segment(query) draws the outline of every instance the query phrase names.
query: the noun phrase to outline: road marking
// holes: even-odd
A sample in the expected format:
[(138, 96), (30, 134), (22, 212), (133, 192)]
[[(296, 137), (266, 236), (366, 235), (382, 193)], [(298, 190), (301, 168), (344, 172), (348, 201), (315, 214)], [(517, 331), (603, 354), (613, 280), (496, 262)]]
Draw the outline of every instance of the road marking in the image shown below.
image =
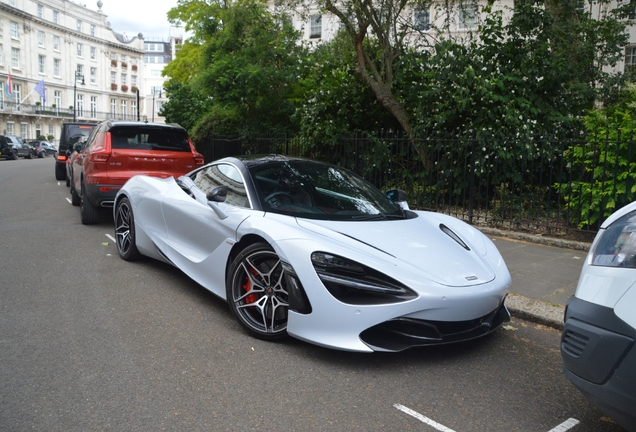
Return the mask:
[[(400, 404), (394, 404), (394, 407), (403, 412), (417, 419), (441, 432), (456, 432), (440, 424), (427, 417), (422, 415), (411, 409)], [(571, 418), (554, 428), (548, 432), (565, 432), (579, 424), (580, 422), (573, 418)]]
[(568, 420), (557, 426), (548, 432), (564, 432), (572, 428), (580, 423), (579, 421), (573, 418), (569, 418)]
[(67, 197), (66, 200), (67, 200), (69, 204), (73, 204), (72, 203), (71, 199)]
[(451, 429), (444, 426), (432, 420), (427, 417), (420, 414), (400, 404), (394, 404), (394, 407), (403, 412), (419, 420), (428, 425), (441, 432), (456, 432)]
[(109, 234), (105, 234), (106, 236), (107, 237), (114, 242), (116, 242), (116, 239)]

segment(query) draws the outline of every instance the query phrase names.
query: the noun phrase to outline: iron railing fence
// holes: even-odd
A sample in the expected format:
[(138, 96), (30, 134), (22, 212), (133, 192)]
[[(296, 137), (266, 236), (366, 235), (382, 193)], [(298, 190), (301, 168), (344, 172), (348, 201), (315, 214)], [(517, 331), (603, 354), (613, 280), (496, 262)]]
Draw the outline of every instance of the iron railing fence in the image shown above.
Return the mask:
[(410, 207), (450, 214), (473, 224), (557, 235), (572, 231), (593, 234), (608, 215), (636, 198), (636, 150), (633, 137), (610, 139), (611, 133), (601, 136), (573, 131), (557, 133), (527, 133), (510, 136), (484, 131), (453, 135), (436, 133), (413, 138), (389, 130), (371, 135), (360, 133), (342, 136), (330, 143), (320, 146), (308, 144), (298, 137), (265, 135), (247, 139), (234, 136), (218, 136), (196, 146), (209, 161), (227, 156), (274, 153), (311, 158), (339, 165), (356, 172), (384, 191), (398, 187), (408, 193)]

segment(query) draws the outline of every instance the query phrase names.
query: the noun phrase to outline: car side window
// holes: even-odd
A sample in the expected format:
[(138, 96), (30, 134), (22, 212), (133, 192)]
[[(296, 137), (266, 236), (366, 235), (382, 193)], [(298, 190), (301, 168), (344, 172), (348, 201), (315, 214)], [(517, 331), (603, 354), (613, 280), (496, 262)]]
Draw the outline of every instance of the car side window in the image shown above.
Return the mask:
[(196, 186), (205, 194), (212, 189), (219, 186), (228, 186), (228, 193), (224, 203), (239, 207), (250, 207), (249, 201), (243, 178), (237, 168), (229, 164), (216, 164), (204, 168), (192, 174), (191, 178)]

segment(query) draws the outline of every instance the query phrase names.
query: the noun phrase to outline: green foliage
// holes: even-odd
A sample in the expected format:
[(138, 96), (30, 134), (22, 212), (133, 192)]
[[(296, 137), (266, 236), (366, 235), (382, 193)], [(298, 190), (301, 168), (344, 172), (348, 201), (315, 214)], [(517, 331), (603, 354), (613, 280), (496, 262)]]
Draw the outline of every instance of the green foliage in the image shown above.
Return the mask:
[(566, 207), (572, 211), (580, 207), (582, 213), (574, 215), (580, 228), (592, 226), (626, 204), (633, 200), (636, 193), (636, 151), (633, 134), (636, 129), (636, 85), (629, 84), (617, 104), (603, 108), (590, 111), (584, 120), (588, 134), (579, 144), (568, 148), (565, 157), (573, 177), (571, 181), (558, 184), (554, 186), (567, 198)]
[(192, 131), (210, 109), (212, 105), (208, 97), (195, 89), (188, 83), (184, 83), (174, 80), (169, 80), (164, 85), (169, 100), (163, 104), (161, 109), (158, 114), (165, 117), (166, 123), (177, 123), (189, 131)]

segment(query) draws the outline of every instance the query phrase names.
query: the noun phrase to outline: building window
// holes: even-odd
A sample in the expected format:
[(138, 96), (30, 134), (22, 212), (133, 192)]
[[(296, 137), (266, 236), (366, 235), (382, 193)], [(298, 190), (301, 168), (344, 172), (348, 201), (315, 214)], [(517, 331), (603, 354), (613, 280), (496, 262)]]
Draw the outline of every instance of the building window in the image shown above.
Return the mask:
[(126, 118), (127, 114), (127, 102), (126, 100), (122, 100), (121, 103), (121, 112), (122, 118)]
[(77, 97), (77, 108), (76, 112), (78, 116), (82, 117), (84, 115), (83, 113), (83, 109), (84, 95), (80, 94), (78, 94)]
[(90, 99), (90, 116), (94, 118), (97, 117), (97, 96), (91, 96)]
[(111, 83), (116, 83), (116, 77), (117, 79), (116, 73), (115, 71), (111, 71), (110, 76), (111, 74)]
[(96, 47), (90, 47), (90, 59), (92, 60), (96, 60)]
[(12, 135), (14, 135), (14, 123), (12, 122), (7, 122), (7, 134)]
[(121, 74), (121, 85), (126, 85), (127, 83), (127, 75), (125, 74)]
[(461, 3), (458, 8), (458, 30), (465, 30), (472, 29), (476, 28), (477, 20), (477, 8), (476, 4), (470, 3), (471, 4)]
[(15, 84), (14, 82), (13, 87), (14, 100), (17, 105), (17, 107), (16, 107), (19, 112), (21, 103), (20, 102), (22, 101), (21, 92), (21, 85), (19, 84)]
[(39, 18), (43, 19), (44, 9), (43, 5), (39, 4), (37, 6), (37, 14), (38, 18)]
[(162, 44), (156, 43), (158, 44), (152, 43), (145, 43), (144, 45), (144, 49), (145, 51), (164, 52), (164, 44)]
[(322, 28), (322, 16), (320, 15), (313, 15), (311, 16), (310, 17), (310, 38), (313, 39), (317, 38), (321, 38)]
[(90, 34), (91, 36), (95, 36), (95, 33), (96, 29), (95, 25), (91, 24), (90, 27)]
[(10, 24), (10, 37), (14, 39), (18, 39), (19, 37), (18, 27), (18, 23), (11, 21)]
[(53, 124), (49, 124), (48, 127), (48, 134), (50, 135), (54, 135), (54, 126)]
[(131, 86), (137, 86), (137, 76), (135, 75), (131, 75)]
[(38, 46), (43, 47), (45, 44), (45, 33), (42, 31), (38, 31), (37, 36), (38, 42)]
[(161, 73), (162, 71), (158, 69), (154, 69), (152, 70), (151, 71), (151, 77), (161, 77)]
[(636, 65), (636, 46), (627, 46), (625, 49), (625, 72), (629, 69), (633, 69)]
[(430, 10), (428, 9), (425, 10), (416, 8), (414, 11), (413, 21), (415, 29), (419, 31), (430, 31)]
[(62, 103), (62, 92), (57, 90), (55, 91), (54, 92), (54, 103), (58, 109), (61, 105)]
[(42, 55), (38, 55), (38, 70), (39, 74), (45, 74), (45, 69), (46, 57)]
[(12, 47), (11, 50), (11, 64), (12, 68), (19, 69), (20, 67), (20, 50), (17, 48)]
[(91, 67), (90, 70), (90, 83), (92, 84), (96, 84), (96, 76), (97, 68), (93, 67)]
[(116, 116), (116, 99), (111, 99), (111, 114), (112, 118), (115, 118)]
[(61, 64), (61, 60), (59, 59), (54, 59), (54, 76), (56, 77), (60, 77)]
[(137, 112), (137, 102), (134, 100), (132, 100), (131, 103), (131, 113), (134, 117)]
[(77, 43), (77, 56), (79, 57), (83, 57), (83, 44), (79, 43)]
[(160, 94), (162, 91), (162, 87), (160, 86), (151, 86), (151, 94), (160, 95)]
[(78, 64), (76, 68), (77, 72), (81, 75), (85, 74), (84, 73), (83, 65)]
[(55, 51), (59, 51), (60, 47), (60, 37), (58, 36), (53, 36), (53, 48)]
[(23, 138), (28, 138), (28, 124), (24, 123), (21, 123), (20, 126), (20, 137)]
[(111, 60), (117, 60), (117, 54), (113, 52), (111, 52), (110, 56)]
[(53, 22), (56, 24), (60, 23), (59, 22), (59, 15), (58, 11), (53, 10)]
[(122, 54), (120, 57), (121, 62), (126, 62), (127, 60), (127, 56)]
[(82, 22), (81, 20), (77, 20), (77, 30), (78, 32), (82, 32)]

